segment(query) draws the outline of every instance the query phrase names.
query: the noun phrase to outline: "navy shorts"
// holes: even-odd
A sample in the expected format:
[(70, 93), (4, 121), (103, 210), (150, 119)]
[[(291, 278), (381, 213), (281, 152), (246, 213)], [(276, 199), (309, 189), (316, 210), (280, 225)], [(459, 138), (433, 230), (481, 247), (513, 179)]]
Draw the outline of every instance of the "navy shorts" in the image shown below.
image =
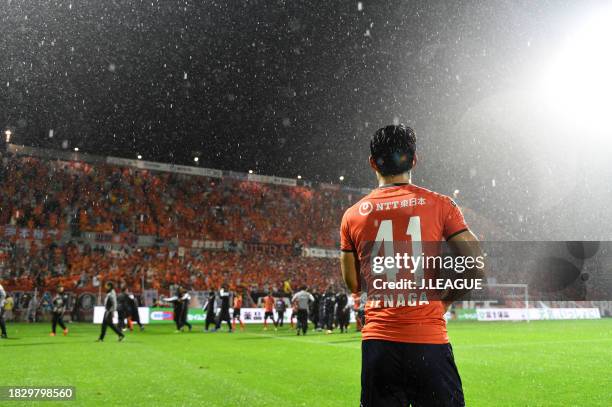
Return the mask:
[(451, 344), (422, 344), (404, 343), (379, 340), (364, 340), (362, 344), (361, 407), (390, 407), (453, 406), (465, 406), (461, 381), (454, 359)]

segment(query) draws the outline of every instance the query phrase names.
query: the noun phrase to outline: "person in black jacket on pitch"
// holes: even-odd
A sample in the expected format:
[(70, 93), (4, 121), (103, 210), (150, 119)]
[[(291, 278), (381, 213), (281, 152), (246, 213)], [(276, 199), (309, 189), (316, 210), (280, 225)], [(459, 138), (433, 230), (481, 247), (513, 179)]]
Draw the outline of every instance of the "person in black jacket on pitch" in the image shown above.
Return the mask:
[(6, 293), (2, 285), (0, 283), (0, 329), (1, 331), (0, 338), (5, 339), (7, 339), (7, 335), (6, 326), (5, 322), (4, 317), (5, 308), (4, 307), (6, 299)]
[(187, 290), (180, 286), (177, 290), (177, 295), (170, 298), (163, 299), (164, 302), (172, 303), (173, 305), (174, 320), (176, 325), (177, 332), (182, 331), (185, 324), (191, 332), (192, 326), (187, 320), (188, 312), (188, 308), (190, 303), (191, 297), (188, 293)]
[(64, 290), (63, 285), (58, 285), (57, 288), (56, 294), (52, 301), (52, 330), (49, 336), (56, 336), (56, 328), (58, 324), (62, 328), (64, 337), (68, 334), (68, 330), (63, 321), (63, 317), (68, 303), (68, 297)]
[(117, 304), (118, 322), (117, 327), (122, 331), (126, 331), (126, 324), (125, 322), (128, 316), (128, 297), (126, 293), (126, 288), (117, 296)]
[(336, 297), (331, 288), (329, 288), (322, 298), (322, 305), (324, 314), (324, 318), (322, 324), (326, 330), (326, 334), (331, 334), (333, 329), (334, 315), (335, 308), (336, 302)]
[(315, 330), (320, 328), (320, 311), (319, 311), (321, 300), (321, 295), (317, 292), (316, 288), (313, 288), (312, 293), (314, 300), (310, 305), (309, 315), (312, 322)]
[(210, 291), (209, 296), (207, 301), (204, 305), (203, 310), (206, 316), (205, 321), (205, 331), (208, 332), (211, 324), (214, 326), (213, 331), (216, 331), (215, 312), (215, 300), (216, 300), (214, 291)]
[(348, 328), (350, 317), (350, 308), (347, 307), (348, 303), (348, 297), (345, 291), (343, 290), (336, 295), (336, 317), (337, 323), (341, 333), (348, 332)]
[[(275, 307), (277, 314), (277, 318), (276, 325), (280, 327), (283, 327), (284, 321), (284, 315), (286, 311), (287, 307), (286, 304), (285, 299), (281, 297), (276, 299)], [(292, 316), (291, 320), (293, 318), (293, 314)]]
[(225, 285), (220, 288), (219, 295), (221, 302), (221, 304), (219, 316), (216, 321), (216, 325), (215, 330), (220, 329), (222, 322), (225, 321), (227, 322), (229, 331), (231, 333), (233, 332), (230, 314), (231, 294), (227, 289)]
[(131, 293), (127, 287), (124, 290), (124, 294), (127, 296), (126, 301), (127, 306), (128, 328), (132, 331), (134, 322), (139, 325), (140, 331), (144, 331), (145, 327), (140, 320), (138, 306), (137, 301), (133, 293)]
[(191, 300), (191, 296), (185, 288), (181, 287), (179, 289), (181, 307), (180, 312), (181, 310), (180, 319), (181, 329), (186, 325), (191, 332), (192, 326), (188, 321), (188, 311)]

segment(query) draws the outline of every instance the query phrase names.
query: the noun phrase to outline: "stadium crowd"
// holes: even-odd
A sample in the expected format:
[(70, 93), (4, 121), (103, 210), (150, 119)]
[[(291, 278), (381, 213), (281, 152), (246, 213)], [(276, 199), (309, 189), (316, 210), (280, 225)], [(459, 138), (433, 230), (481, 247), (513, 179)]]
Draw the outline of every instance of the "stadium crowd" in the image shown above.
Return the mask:
[(299, 240), (304, 246), (335, 247), (338, 241), (337, 223), (345, 209), (357, 198), (339, 190), (314, 189), (301, 186), (288, 187), (227, 179), (218, 179), (169, 173), (153, 173), (148, 171), (101, 164), (91, 165), (86, 163), (43, 160), (31, 157), (4, 156), (0, 172), (0, 225), (78, 232), (123, 233), (155, 236), (161, 238), (180, 238), (206, 240), (233, 240), (288, 244)]

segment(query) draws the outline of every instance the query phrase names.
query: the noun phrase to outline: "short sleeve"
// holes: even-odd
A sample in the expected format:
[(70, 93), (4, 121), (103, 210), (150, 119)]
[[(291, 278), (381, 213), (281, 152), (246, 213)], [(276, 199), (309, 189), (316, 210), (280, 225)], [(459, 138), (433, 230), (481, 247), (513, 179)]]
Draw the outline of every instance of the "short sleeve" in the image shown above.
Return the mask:
[(446, 200), (447, 207), (445, 210), (446, 216), (445, 214), (444, 224), (443, 235), (446, 241), (457, 235), (465, 231), (469, 230), (468, 226), (461, 211), (455, 202), (452, 199), (448, 198)]
[(350, 235), (350, 230), (348, 220), (349, 216), (348, 215), (348, 209), (344, 215), (342, 219), (340, 234), (340, 250), (347, 252), (355, 252), (356, 250), (352, 239)]

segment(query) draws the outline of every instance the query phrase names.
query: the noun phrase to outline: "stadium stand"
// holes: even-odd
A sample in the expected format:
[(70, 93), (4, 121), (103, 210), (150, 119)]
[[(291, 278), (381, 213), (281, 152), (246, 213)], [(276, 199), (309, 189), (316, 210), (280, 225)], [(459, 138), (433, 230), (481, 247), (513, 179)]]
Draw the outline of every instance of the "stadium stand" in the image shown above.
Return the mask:
[(178, 284), (201, 290), (216, 288), (222, 283), (244, 287), (256, 292), (281, 289), (288, 283), (324, 288), (337, 282), (337, 262), (332, 258), (302, 256), (303, 247), (336, 248), (339, 238), (337, 222), (345, 209), (359, 196), (336, 188), (315, 188), (303, 185), (276, 185), (231, 178), (216, 178), (150, 171), (101, 163), (56, 160), (27, 156), (5, 155), (0, 171), (0, 233), (3, 237), (0, 249), (0, 274), (8, 289), (31, 290), (36, 287), (49, 289), (62, 282), (68, 289), (93, 289), (107, 279), (124, 282), (137, 292), (145, 288), (163, 289)]

